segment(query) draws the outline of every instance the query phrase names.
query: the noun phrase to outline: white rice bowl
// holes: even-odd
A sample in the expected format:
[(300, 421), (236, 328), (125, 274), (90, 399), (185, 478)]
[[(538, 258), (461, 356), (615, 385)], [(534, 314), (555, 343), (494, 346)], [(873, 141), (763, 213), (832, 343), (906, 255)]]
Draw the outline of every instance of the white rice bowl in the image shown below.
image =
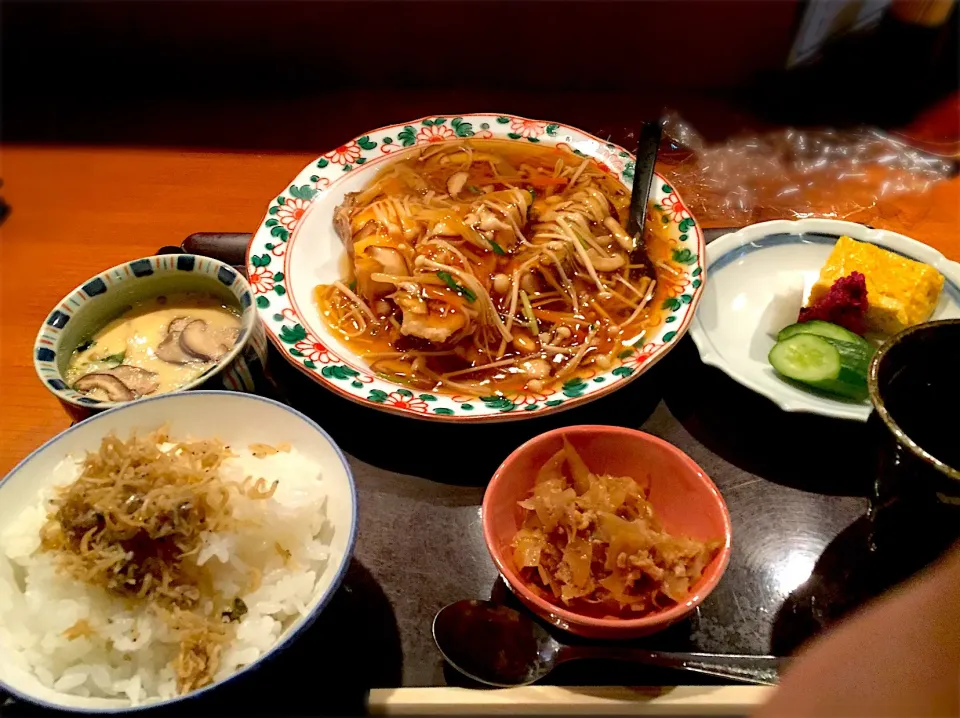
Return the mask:
[[(190, 392), (142, 401), (98, 415), (61, 434), (22, 463), (0, 485), (0, 683), (13, 694), (48, 705), (83, 710), (120, 709), (180, 699), (171, 664), (180, 646), (165, 623), (143, 606), (133, 607), (100, 588), (84, 584), (56, 571), (53, 555), (37, 551), (53, 487), (71, 483), (79, 474), (78, 460), (112, 431), (125, 440), (134, 427), (142, 435), (166, 423), (172, 439), (220, 438), (237, 456), (224, 462), (221, 477), (242, 482), (247, 475), (280, 482), (272, 498), (264, 500), (235, 495), (231, 500), (236, 517), (257, 519), (236, 532), (207, 534), (197, 560), (211, 570), (216, 588), (227, 596), (239, 595), (247, 608), (230, 642), (224, 646), (213, 684), (188, 696), (208, 691), (271, 652), (314, 618), (342, 578), (355, 537), (357, 500), (348, 467), (331, 440), (313, 423), (290, 408), (262, 398), (224, 392)], [(291, 445), (291, 450), (256, 459), (248, 449), (250, 444)], [(83, 618), (96, 634), (70, 640), (63, 633)], [(251, 567), (263, 574), (259, 587), (249, 592)], [(286, 565), (275, 544), (292, 553)]]

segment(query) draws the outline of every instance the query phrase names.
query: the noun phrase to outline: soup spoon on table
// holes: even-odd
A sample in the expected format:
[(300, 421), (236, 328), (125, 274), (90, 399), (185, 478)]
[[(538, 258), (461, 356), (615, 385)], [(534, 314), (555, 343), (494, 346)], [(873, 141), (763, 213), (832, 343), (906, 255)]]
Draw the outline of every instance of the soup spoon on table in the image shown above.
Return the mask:
[(489, 601), (463, 600), (446, 606), (437, 613), (433, 623), (433, 637), (442, 655), (457, 670), (475, 681), (497, 687), (517, 687), (531, 684), (546, 677), (557, 665), (572, 660), (589, 658), (624, 661), (697, 672), (749, 684), (776, 685), (779, 671), (786, 665), (787, 659), (760, 655), (733, 655), (658, 651), (615, 644), (567, 645), (552, 637), (544, 628), (528, 617), (506, 606)]

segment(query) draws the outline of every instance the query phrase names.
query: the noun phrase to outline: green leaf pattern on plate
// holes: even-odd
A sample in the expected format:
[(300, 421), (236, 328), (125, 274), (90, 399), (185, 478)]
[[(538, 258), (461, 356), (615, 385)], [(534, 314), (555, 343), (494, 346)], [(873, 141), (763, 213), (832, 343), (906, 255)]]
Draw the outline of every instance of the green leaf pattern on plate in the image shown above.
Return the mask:
[(300, 323), (292, 326), (282, 326), (279, 333), (279, 337), (284, 343), (291, 344), (304, 340), (306, 337), (306, 331)]
[(416, 142), (416, 135), (412, 126), (406, 126), (397, 135), (403, 146), (408, 147), (414, 145)]

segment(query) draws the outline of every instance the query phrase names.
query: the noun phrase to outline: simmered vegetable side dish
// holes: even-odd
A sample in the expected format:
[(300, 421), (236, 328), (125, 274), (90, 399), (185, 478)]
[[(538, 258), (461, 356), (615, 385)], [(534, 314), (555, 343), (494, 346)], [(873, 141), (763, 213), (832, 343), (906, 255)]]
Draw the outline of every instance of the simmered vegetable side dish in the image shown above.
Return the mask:
[(348, 248), (354, 277), (318, 287), (315, 295), (322, 315), (338, 336), (386, 378), (418, 388), (479, 395), (519, 390), (542, 391), (588, 367), (610, 369), (625, 346), (637, 341), (660, 318), (656, 309), (663, 298), (657, 272), (681, 273), (671, 262), (666, 230), (659, 224), (648, 225), (644, 239), (653, 267), (631, 262), (634, 239), (625, 233), (630, 193), (621, 183), (591, 160), (559, 149), (495, 140), (435, 144), (385, 168), (365, 190), (347, 196), (335, 215), (336, 229)]
[(547, 597), (579, 611), (601, 616), (624, 614), (635, 617), (665, 608), (685, 599), (722, 546), (722, 540), (701, 541), (665, 532), (647, 498), (649, 486), (633, 478), (593, 474), (566, 438), (563, 447), (539, 470), (532, 496), (520, 503), (525, 519), (514, 540), (514, 562), (526, 582)]

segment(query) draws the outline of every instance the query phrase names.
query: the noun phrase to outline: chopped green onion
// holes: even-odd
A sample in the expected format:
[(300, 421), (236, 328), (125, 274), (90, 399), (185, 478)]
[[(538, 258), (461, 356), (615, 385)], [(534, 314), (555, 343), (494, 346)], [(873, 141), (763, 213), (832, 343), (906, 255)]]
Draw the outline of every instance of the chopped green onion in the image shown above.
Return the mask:
[(572, 227), (571, 229), (583, 247), (588, 250), (592, 247), (591, 246), (579, 231)]
[(494, 240), (488, 240), (492, 250), (496, 254), (501, 256), (506, 255), (505, 250)]
[(115, 354), (109, 355), (100, 360), (105, 363), (109, 363), (119, 365), (123, 363), (125, 356), (125, 351)]
[(478, 194), (482, 193), (482, 192), (478, 186), (474, 185), (469, 185), (467, 186), (470, 191)]
[(527, 319), (529, 327), (535, 337), (539, 334), (539, 326), (530, 301), (526, 291), (521, 289), (519, 293), (523, 313)]
[(375, 375), (388, 382), (392, 383), (401, 384), (415, 388), (420, 385), (414, 380), (410, 378), (397, 375), (388, 374), (384, 372), (375, 372)]
[(528, 190), (531, 195), (531, 202), (535, 201), (537, 196), (537, 191), (533, 188), (528, 188)]
[(469, 289), (457, 283), (449, 272), (443, 271), (436, 271), (437, 276), (442, 279), (449, 288), (461, 294), (470, 302), (474, 302), (476, 299), (476, 295)]
[(348, 288), (352, 291), (355, 291), (356, 289), (357, 284), (357, 280), (355, 279), (348, 284)]

